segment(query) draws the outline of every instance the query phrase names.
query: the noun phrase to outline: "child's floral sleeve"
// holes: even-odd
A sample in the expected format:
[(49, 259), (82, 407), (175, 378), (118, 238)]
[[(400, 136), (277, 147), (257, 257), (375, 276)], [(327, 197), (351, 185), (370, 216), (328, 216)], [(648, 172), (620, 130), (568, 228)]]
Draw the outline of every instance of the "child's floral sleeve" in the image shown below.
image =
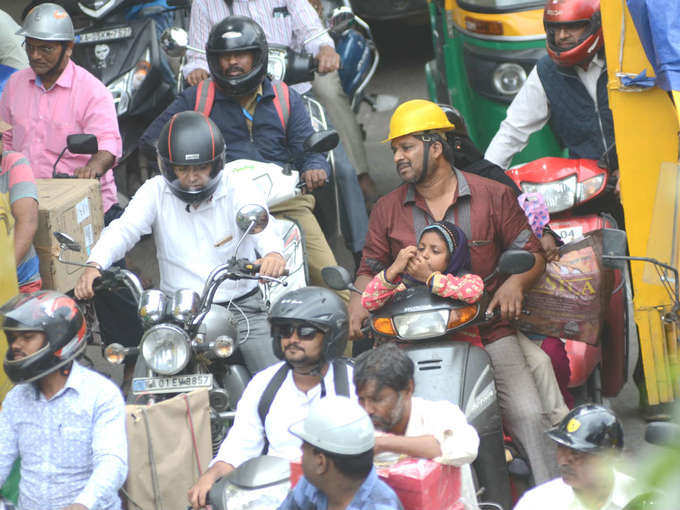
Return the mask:
[(385, 276), (385, 271), (380, 271), (369, 283), (366, 287), (362, 295), (362, 304), (365, 309), (372, 311), (380, 308), (396, 293), (406, 289), (400, 278), (395, 282), (389, 282)]
[(469, 274), (459, 277), (449, 274), (442, 274), (437, 272), (432, 274), (429, 279), (428, 284), (430, 286), (432, 293), (443, 297), (460, 300), (470, 304), (478, 301), (483, 293), (484, 287), (483, 280), (477, 275)]

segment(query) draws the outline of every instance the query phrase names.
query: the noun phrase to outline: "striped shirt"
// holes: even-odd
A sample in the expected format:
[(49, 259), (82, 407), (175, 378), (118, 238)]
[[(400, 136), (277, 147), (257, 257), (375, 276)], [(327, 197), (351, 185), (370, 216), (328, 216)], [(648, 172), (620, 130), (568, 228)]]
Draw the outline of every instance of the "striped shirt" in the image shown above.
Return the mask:
[[(227, 16), (234, 15), (249, 17), (259, 24), (265, 32), (268, 43), (289, 46), (295, 51), (305, 51), (313, 55), (317, 55), (321, 46), (326, 45), (334, 47), (333, 39), (326, 33), (304, 45), (304, 41), (324, 29), (323, 25), (317, 13), (308, 0), (234, 0), (230, 8), (224, 0), (195, 0), (192, 5), (189, 32), (189, 45), (196, 48), (204, 48), (211, 28)], [(194, 52), (187, 52), (187, 62), (183, 68), (185, 77), (198, 68), (209, 70), (205, 55)], [(311, 84), (303, 83), (292, 86), (301, 94), (311, 89)]]
[[(14, 204), (18, 200), (24, 198), (32, 198), (38, 202), (37, 188), (31, 167), (23, 154), (13, 151), (3, 151), (0, 166), (0, 194), (9, 192), (10, 204)], [(32, 244), (29, 250), (17, 266), (17, 277), (19, 285), (22, 286), (40, 279), (38, 256)]]

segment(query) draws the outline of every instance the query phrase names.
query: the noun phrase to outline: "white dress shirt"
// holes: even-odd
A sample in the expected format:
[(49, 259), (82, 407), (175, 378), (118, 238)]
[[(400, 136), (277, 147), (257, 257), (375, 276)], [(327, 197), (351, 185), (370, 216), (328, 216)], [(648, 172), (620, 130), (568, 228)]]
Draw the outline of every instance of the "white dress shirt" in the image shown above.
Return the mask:
[[(532, 489), (525, 493), (515, 506), (513, 510), (588, 510), (579, 500), (571, 487), (564, 482), (562, 478), (556, 478)], [(640, 492), (635, 490), (635, 480), (624, 474), (614, 470), (614, 485), (606, 503), (597, 510), (621, 510)]]
[[(200, 203), (196, 209), (174, 196), (163, 176), (156, 176), (146, 181), (138, 190), (126, 208), (122, 216), (104, 229), (99, 239), (93, 248), (88, 261), (95, 262), (106, 269), (115, 261), (121, 259), (139, 240), (142, 235), (153, 233), (160, 272), (160, 289), (167, 293), (182, 289), (192, 289), (200, 294), (208, 275), (217, 266), (225, 263), (232, 257), (240, 235), (235, 219), (237, 211), (245, 204), (259, 204), (266, 208), (266, 204), (258, 187), (249, 180), (222, 171), (220, 181), (211, 199)], [(271, 224), (260, 233), (248, 236), (239, 247), (238, 257), (253, 261), (257, 258), (273, 252), (283, 253), (283, 242)], [(220, 303), (244, 295), (258, 285), (256, 280), (226, 280), (216, 292), (214, 301)], [(220, 246), (215, 245), (226, 239)], [(271, 223), (276, 220), (270, 216)]]
[(443, 454), (433, 460), (442, 464), (459, 466), (461, 470), (461, 493), (467, 508), (477, 508), (475, 490), (470, 464), (476, 459), (479, 445), (479, 437), (475, 428), (468, 423), (465, 416), (458, 406), (448, 401), (432, 401), (417, 397), (412, 397), (410, 418), (404, 436), (411, 437), (430, 435), (435, 437), (439, 444)]
[[(550, 104), (535, 66), (527, 78), (524, 84), (508, 108), (506, 118), (502, 121), (498, 131), (490, 143), (484, 156), (488, 160), (504, 169), (508, 168), (515, 154), (524, 149), (528, 144), (530, 135), (539, 130), (547, 123), (550, 117)], [(604, 69), (604, 61), (602, 57), (595, 56), (586, 70), (579, 66), (573, 67), (597, 107), (597, 82)]]
[[(303, 41), (325, 29), (317, 13), (307, 0), (234, 0), (231, 8), (234, 15), (251, 18), (261, 26), (266, 35), (268, 43), (288, 46), (296, 52), (305, 51), (316, 57), (322, 45), (334, 47), (333, 39), (327, 34), (318, 37), (306, 44)], [(189, 46), (204, 49), (212, 26), (228, 16), (232, 15), (224, 0), (194, 0), (191, 11), (189, 34)], [(209, 70), (205, 55), (194, 52), (187, 52), (187, 62), (182, 69), (185, 77), (198, 68)], [(296, 91), (301, 94), (312, 88), (310, 82), (292, 85)], [(283, 14), (285, 8), (288, 14)]]
[(28, 67), (28, 61), (26, 53), (23, 47), (24, 37), (15, 34), (21, 27), (16, 23), (12, 17), (3, 10), (0, 10), (0, 64), (18, 69), (22, 69)]
[[(311, 404), (321, 397), (322, 390), (321, 383), (305, 393), (296, 386), (290, 370), (273, 400), (263, 426), (258, 415), (258, 406), (263, 393), (272, 378), (284, 362), (280, 362), (257, 373), (250, 381), (237, 405), (235, 421), (211, 465), (218, 461), (223, 461), (235, 467), (250, 459), (261, 455), (264, 445), (265, 433), (269, 444), (268, 455), (284, 458), (294, 461), (301, 457), (301, 440), (289, 432), (289, 426), (306, 418)], [(334, 383), (333, 366), (330, 365), (323, 379), (326, 395), (336, 395)], [(356, 401), (355, 387), (352, 382), (353, 373), (352, 366), (347, 366), (350, 398)]]

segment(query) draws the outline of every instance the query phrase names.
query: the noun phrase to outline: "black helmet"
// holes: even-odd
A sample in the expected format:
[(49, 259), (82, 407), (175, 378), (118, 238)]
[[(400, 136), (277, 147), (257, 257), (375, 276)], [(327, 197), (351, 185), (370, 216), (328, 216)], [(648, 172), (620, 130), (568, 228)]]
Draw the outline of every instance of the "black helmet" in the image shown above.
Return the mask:
[[(176, 114), (165, 124), (160, 133), (157, 145), (158, 165), (172, 192), (179, 198), (188, 203), (194, 203), (206, 199), (213, 193), (219, 182), (220, 173), (224, 165), (225, 153), (225, 144), (223, 136), (220, 130), (211, 119), (196, 111), (185, 111)], [(203, 188), (192, 190), (183, 189), (172, 166), (204, 165), (211, 164), (210, 180)]]
[(41, 378), (57, 370), (77, 357), (86, 346), (86, 323), (82, 314), (75, 301), (69, 297), (56, 291), (41, 290), (28, 294), (19, 294), (0, 307), (3, 322), (2, 327), (5, 331), (39, 331), (46, 335), (45, 345), (35, 353), (25, 358), (14, 360), (10, 349), (8, 349), (4, 363), (4, 369), (8, 377), (16, 384), (30, 382)]
[(581, 452), (592, 453), (608, 450), (621, 450), (623, 446), (623, 429), (621, 423), (612, 411), (602, 406), (593, 404), (584, 404), (571, 410), (559, 424), (551, 429), (547, 433), (550, 438), (562, 445)]
[[(268, 47), (265, 34), (261, 27), (250, 18), (239, 16), (229, 16), (212, 27), (206, 45), (206, 55), (209, 69), (213, 78), (217, 84), (227, 96), (243, 96), (254, 92), (262, 82), (267, 72), (268, 58)], [(234, 52), (237, 51), (253, 51), (253, 65), (250, 71), (241, 75), (229, 77), (224, 75), (220, 66), (219, 57), (226, 52)]]
[[(270, 325), (297, 323), (306, 323), (316, 326), (324, 332), (323, 344), (324, 342), (323, 355), (324, 361), (330, 361), (341, 356), (345, 349), (349, 332), (349, 321), (346, 306), (335, 293), (325, 288), (312, 286), (294, 290), (284, 295), (272, 306), (269, 316)], [(281, 347), (281, 338), (273, 334), (273, 350), (278, 359), (285, 359)]]

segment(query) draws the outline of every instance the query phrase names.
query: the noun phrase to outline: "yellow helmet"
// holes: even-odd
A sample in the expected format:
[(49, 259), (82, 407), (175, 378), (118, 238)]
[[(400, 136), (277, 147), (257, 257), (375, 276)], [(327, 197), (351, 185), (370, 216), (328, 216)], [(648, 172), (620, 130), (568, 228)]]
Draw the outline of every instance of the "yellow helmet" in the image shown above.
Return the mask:
[(430, 131), (449, 131), (456, 128), (448, 119), (444, 111), (436, 104), (430, 101), (419, 99), (415, 99), (403, 103), (397, 107), (390, 120), (390, 129), (387, 139), (383, 143), (405, 135)]

